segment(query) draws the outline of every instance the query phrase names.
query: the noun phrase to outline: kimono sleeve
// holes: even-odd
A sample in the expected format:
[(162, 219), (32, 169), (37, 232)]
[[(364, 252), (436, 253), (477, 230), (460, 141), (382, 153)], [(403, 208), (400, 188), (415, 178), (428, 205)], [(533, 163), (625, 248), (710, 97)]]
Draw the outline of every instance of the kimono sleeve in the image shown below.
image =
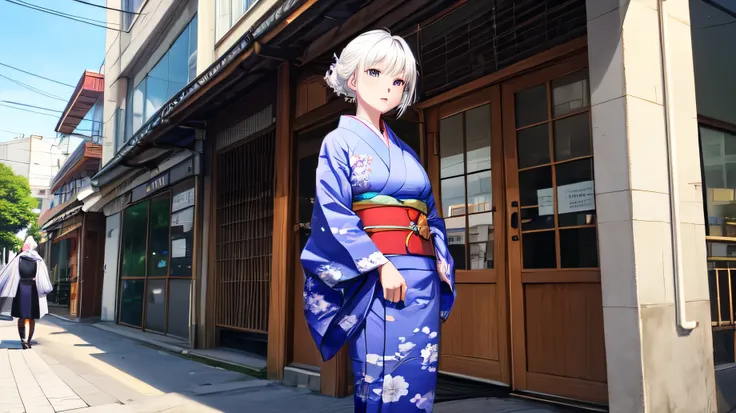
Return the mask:
[(427, 205), (428, 209), (428, 224), (429, 224), (436, 255), (438, 275), (442, 281), (441, 288), (441, 295), (440, 314), (442, 319), (446, 320), (454, 303), (456, 292), (454, 287), (455, 281), (455, 270), (454, 261), (449, 251), (447, 241), (446, 228), (444, 220), (438, 214), (433, 193), (430, 191), (429, 197)]
[(301, 256), (301, 262), (305, 271), (316, 275), (331, 287), (372, 271), (389, 261), (379, 250), (364, 230), (361, 220), (352, 210), (352, 200), (351, 169), (349, 163), (350, 151), (345, 139), (338, 130), (327, 135), (322, 143), (316, 173), (316, 186), (314, 208), (311, 223), (311, 235)]

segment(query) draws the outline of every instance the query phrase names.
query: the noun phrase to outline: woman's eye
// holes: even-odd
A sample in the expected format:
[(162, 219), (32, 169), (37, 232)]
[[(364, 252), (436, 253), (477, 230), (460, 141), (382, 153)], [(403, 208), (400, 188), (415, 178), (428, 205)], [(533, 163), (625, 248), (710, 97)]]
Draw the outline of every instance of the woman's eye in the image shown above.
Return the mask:
[(375, 77), (379, 77), (380, 75), (380, 71), (376, 69), (369, 69), (367, 72), (370, 76)]
[(406, 83), (402, 80), (398, 79), (393, 82), (393, 85), (399, 87), (404, 85)]

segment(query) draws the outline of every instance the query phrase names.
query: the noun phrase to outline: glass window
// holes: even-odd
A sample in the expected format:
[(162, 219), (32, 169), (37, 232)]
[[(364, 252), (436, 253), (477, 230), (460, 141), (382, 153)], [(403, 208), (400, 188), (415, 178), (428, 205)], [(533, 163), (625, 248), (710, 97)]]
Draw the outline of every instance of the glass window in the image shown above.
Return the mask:
[(175, 277), (192, 277), (192, 256), (194, 220), (194, 186), (193, 182), (189, 181), (179, 185), (174, 188), (172, 199), (171, 228), (171, 263), (170, 276)]
[(727, 237), (736, 237), (736, 154), (730, 154), (728, 148), (736, 143), (736, 135), (700, 126), (700, 136), (702, 152), (702, 159), (704, 170), (705, 202), (708, 225), (708, 236)]
[(144, 103), (145, 87), (147, 83), (144, 78), (133, 90), (132, 107), (132, 121), (131, 136), (136, 131), (143, 125), (144, 117)]
[(122, 266), (121, 277), (145, 277), (146, 239), (146, 233), (145, 229), (148, 225), (148, 202), (142, 202), (127, 208), (124, 212), (122, 250)]
[(120, 322), (134, 326), (142, 327), (143, 300), (145, 281), (141, 280), (128, 279), (121, 282), (121, 294), (120, 313), (119, 318)]
[(736, 35), (736, 3), (732, 0), (690, 0), (690, 8), (692, 47), (696, 97), (698, 115), (736, 125), (736, 76), (732, 76), (736, 68), (736, 60), (733, 53), (727, 52), (733, 50), (732, 42)]
[(218, 0), (216, 6), (217, 19), (216, 34), (217, 39), (219, 39), (226, 34), (229, 29), (251, 8), (256, 4), (258, 0)]
[(148, 245), (148, 269), (147, 276), (154, 277), (166, 276), (168, 272), (169, 254), (169, 246), (170, 210), (170, 199), (169, 194), (152, 199), (151, 206)]
[(597, 239), (592, 146), (590, 128), (588, 77), (586, 69), (552, 81), (549, 96), (546, 83), (515, 93), (516, 107), (518, 180), (522, 242), (523, 268), (528, 269), (571, 268), (598, 268)]
[(122, 9), (124, 12), (120, 14), (122, 14), (123, 24), (124, 30), (128, 30), (134, 21), (135, 15), (134, 13), (139, 12), (139, 11), (144, 0), (122, 0)]
[(167, 279), (153, 279), (147, 281), (146, 292), (146, 321), (145, 326), (147, 330), (152, 330), (164, 333), (166, 330), (166, 289)]
[(190, 299), (191, 280), (185, 279), (170, 279), (169, 283), (168, 314), (168, 334), (186, 338), (189, 336)]
[(129, 88), (126, 107), (133, 108), (126, 111), (126, 127), (125, 138), (129, 139), (170, 99), (180, 91), (191, 81), (196, 77), (197, 43), (197, 19), (196, 15), (179, 35), (169, 49), (159, 61), (135, 88)]
[(480, 269), (493, 268), (494, 237), (492, 203), (491, 136), (491, 122), (490, 105), (486, 104), (440, 120), (440, 182), (441, 204), (446, 223), (449, 248), (457, 269)]

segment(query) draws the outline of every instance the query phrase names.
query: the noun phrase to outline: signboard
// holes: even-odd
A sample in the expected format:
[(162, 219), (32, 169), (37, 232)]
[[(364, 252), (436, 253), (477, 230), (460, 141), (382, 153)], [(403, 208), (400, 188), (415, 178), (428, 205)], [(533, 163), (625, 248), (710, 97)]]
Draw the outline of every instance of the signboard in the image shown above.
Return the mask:
[(145, 197), (150, 195), (159, 190), (168, 186), (169, 182), (169, 176), (168, 172), (166, 172), (157, 176), (150, 180), (146, 183), (139, 186), (133, 189), (132, 194), (132, 202), (135, 202)]
[(557, 187), (558, 207), (558, 213), (560, 214), (581, 212), (595, 210), (595, 204), (594, 181), (584, 181), (576, 183)]
[(538, 203), (538, 215), (541, 216), (549, 215), (553, 215), (554, 211), (554, 196), (552, 188), (546, 188), (544, 189), (540, 189), (537, 191)]

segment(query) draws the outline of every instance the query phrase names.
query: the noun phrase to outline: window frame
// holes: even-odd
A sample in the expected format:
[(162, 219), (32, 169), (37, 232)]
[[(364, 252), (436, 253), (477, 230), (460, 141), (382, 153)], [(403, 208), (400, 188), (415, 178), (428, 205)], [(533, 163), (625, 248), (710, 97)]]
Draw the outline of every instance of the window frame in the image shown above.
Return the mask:
[(128, 10), (128, 3), (136, 0), (122, 0), (121, 5), (121, 9), (125, 11), (120, 13), (121, 17), (121, 21), (120, 22), (121, 26), (125, 32), (129, 32), (133, 26), (137, 21), (141, 11), (145, 6), (149, 0), (141, 0), (139, 5), (136, 10)]
[[(121, 249), (118, 264), (118, 272), (117, 281), (118, 291), (116, 296), (118, 309), (116, 319), (116, 323), (145, 331), (150, 331), (166, 335), (171, 335), (169, 321), (170, 288), (172, 281), (183, 280), (189, 280), (191, 290), (195, 277), (195, 261), (194, 246), (192, 246), (192, 270), (189, 276), (171, 276), (172, 260), (172, 227), (171, 223), (174, 212), (172, 213), (175, 190), (185, 187), (194, 189), (194, 204), (175, 212), (180, 212), (190, 208), (194, 209), (193, 215), (192, 240), (196, 239), (195, 228), (197, 201), (197, 187), (196, 178), (190, 177), (170, 183), (168, 187), (127, 206), (121, 213)], [(147, 219), (145, 231), (146, 239), (144, 252), (145, 260), (143, 265), (144, 271), (143, 275), (129, 276), (123, 276), (123, 254), (125, 227), (125, 213), (128, 209), (145, 203), (147, 203)], [(150, 256), (152, 207), (153, 200), (166, 198), (168, 203), (169, 220), (167, 238), (169, 255), (167, 260), (166, 275), (149, 275), (149, 260)], [(131, 324), (121, 321), (123, 305), (122, 306), (123, 281), (143, 281), (143, 299), (140, 326)], [(149, 280), (159, 281), (163, 280), (166, 286), (164, 302), (164, 332), (156, 329), (147, 329), (146, 322), (148, 304), (146, 300)], [(189, 298), (190, 312), (192, 303)]]
[[(232, 32), (234, 27), (238, 26), (240, 23), (249, 13), (260, 0), (227, 0), (229, 11), (227, 19), (228, 22), (227, 27), (220, 28), (219, 12), (220, 10), (220, 1), (215, 1), (215, 41), (216, 47)], [(233, 16), (234, 4), (246, 1), (247, 7), (236, 17)]]

